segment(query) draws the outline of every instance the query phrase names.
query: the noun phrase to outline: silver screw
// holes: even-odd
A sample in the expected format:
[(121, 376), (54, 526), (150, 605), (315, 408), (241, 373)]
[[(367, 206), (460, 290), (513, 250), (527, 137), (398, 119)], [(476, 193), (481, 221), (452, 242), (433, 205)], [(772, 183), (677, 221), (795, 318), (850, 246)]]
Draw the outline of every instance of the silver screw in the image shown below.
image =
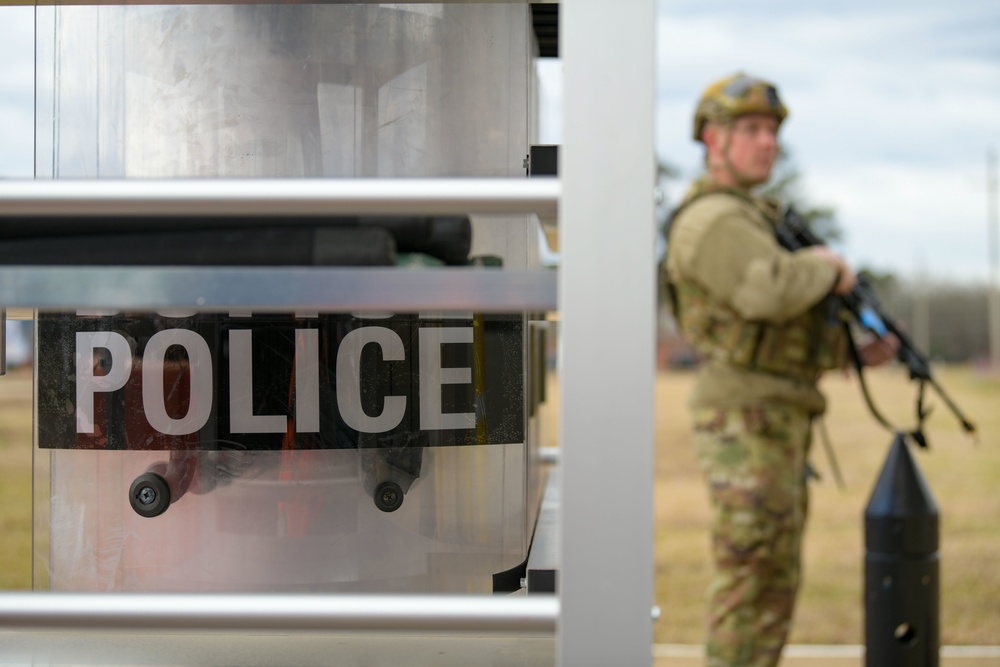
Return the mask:
[(151, 505), (157, 500), (157, 494), (155, 490), (148, 486), (143, 488), (138, 492), (137, 498), (142, 505)]

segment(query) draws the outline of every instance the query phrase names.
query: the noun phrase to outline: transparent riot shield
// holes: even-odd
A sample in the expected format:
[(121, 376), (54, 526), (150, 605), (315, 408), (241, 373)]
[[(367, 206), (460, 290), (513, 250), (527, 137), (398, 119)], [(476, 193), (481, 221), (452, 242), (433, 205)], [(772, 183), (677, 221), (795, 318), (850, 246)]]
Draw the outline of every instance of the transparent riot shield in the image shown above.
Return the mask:
[[(544, 326), (527, 314), (324, 312), (78, 312), (38, 313), (36, 330), (35, 587), (59, 590), (195, 591), (202, 590), (307, 590), (481, 592), (510, 589), (504, 575), (525, 562), (542, 484), (536, 467), (537, 403), (543, 398)], [(533, 41), (528, 4), (253, 5), (38, 7), (36, 174), (43, 178), (204, 178), (520, 176), (534, 131)], [(53, 220), (33, 246), (73, 263), (214, 265), (303, 264), (353, 267), (362, 253), (366, 263), (408, 272), (450, 264), (496, 270), (534, 265), (538, 252), (538, 222), (533, 216), (469, 216), (445, 222), (425, 219), (332, 220), (302, 236), (293, 219), (232, 223), (222, 230), (212, 220), (152, 219), (85, 221), (68, 246), (53, 246), (73, 222)], [(450, 244), (413, 243), (413, 225)]]

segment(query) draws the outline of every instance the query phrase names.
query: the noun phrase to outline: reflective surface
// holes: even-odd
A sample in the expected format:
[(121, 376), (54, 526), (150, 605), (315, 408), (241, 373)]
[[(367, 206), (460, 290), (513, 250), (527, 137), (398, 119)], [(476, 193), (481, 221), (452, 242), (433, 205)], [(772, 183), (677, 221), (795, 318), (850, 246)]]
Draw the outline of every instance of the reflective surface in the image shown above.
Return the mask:
[[(520, 176), (534, 131), (532, 41), (527, 4), (476, 4), (468, 5), (205, 5), (201, 6), (39, 7), (38, 20), (36, 173), (41, 178), (122, 177), (253, 177)], [(523, 266), (534, 253), (535, 236), (523, 216), (505, 231), (476, 229), (474, 254), (500, 254), (508, 266)]]
[(17, 593), (0, 593), (0, 625), (3, 629), (134, 631), (185, 631), (200, 630), (218, 632), (280, 631), (299, 634), (312, 631), (337, 632), (361, 632), (394, 631), (414, 634), (550, 635), (554, 632), (559, 608), (558, 599), (553, 596), (506, 595), (502, 596), (430, 595), (354, 595), (215, 593), (59, 593), (47, 592)]
[(430, 5), (326, 5), (90, 7), (39, 8), (40, 73), (54, 78), (49, 104), (40, 103), (39, 171), (55, 177), (282, 176), (506, 176), (522, 173), (528, 133), (529, 18), (527, 5)]
[[(133, 314), (133, 324), (110, 318), (98, 333), (77, 325), (91, 313), (47, 320), (69, 322), (72, 336), (51, 338), (40, 324), (38, 370), (38, 445), (36, 452), (36, 586), (64, 590), (194, 591), (199, 590), (287, 590), (493, 592), (494, 576), (525, 561), (541, 483), (533, 464), (535, 421), (529, 384), (537, 335), (520, 314), (515, 338), (494, 353), (478, 350), (475, 335), (421, 347), (420, 332), (441, 314), (418, 316), (411, 333), (359, 344), (356, 366), (341, 371), (338, 360), (347, 336), (288, 337), (294, 351), (302, 341), (326, 371), (317, 375), (299, 352), (279, 352), (280, 373), (251, 351), (245, 362), (234, 363), (241, 336), (213, 336), (191, 323), (169, 324), (173, 338), (138, 335), (135, 326), (159, 326), (153, 314)], [(73, 178), (521, 177), (533, 122), (530, 19), (527, 5), (319, 5), (38, 7), (37, 174), (43, 178)], [(481, 413), (481, 398), (493, 390), (509, 398), (502, 418), (519, 422), (518, 438), (480, 439), (478, 421), (459, 424), (471, 437), (441, 446), (419, 440), (423, 426), (405, 432), (415, 445), (405, 455), (362, 438), (305, 443), (314, 415), (322, 432), (349, 414), (337, 392), (354, 383), (363, 387), (366, 366), (395, 369), (404, 357), (412, 365), (418, 397), (397, 389), (390, 377), (350, 430), (363, 433), (362, 422), (395, 419), (394, 398), (430, 402), (439, 419)], [(537, 220), (523, 214), (474, 217), (470, 257), (493, 256), (507, 269), (534, 266), (537, 253)], [(260, 377), (283, 378), (284, 406), (258, 398)], [(465, 386), (475, 407), (458, 409), (439, 397), (453, 385)], [(230, 426), (245, 418), (238, 430), (272, 433), (277, 439), (265, 447), (252, 446)], [(470, 360), (433, 364), (434, 349), (469, 348)], [(481, 370), (492, 364), (521, 379), (516, 391)], [(227, 447), (206, 446), (208, 425), (225, 423)], [(123, 410), (137, 408), (146, 426), (130, 434)], [(251, 336), (248, 350), (277, 350), (280, 341)], [(247, 332), (267, 325), (246, 314), (226, 313), (225, 318), (244, 317)], [(73, 432), (48, 428), (61, 418)], [(174, 496), (160, 513), (164, 487)], [(147, 370), (160, 369), (147, 384)]]
[(559, 181), (554, 179), (527, 179), (515, 176), (508, 178), (450, 178), (252, 179), (128, 179), (42, 181), (0, 180), (0, 205), (5, 214), (35, 218), (52, 215), (98, 216), (118, 215), (145, 216), (212, 215), (240, 216), (285, 215), (311, 216), (299, 223), (322, 224), (326, 215), (399, 215), (533, 212), (554, 214), (560, 192)]
[(94, 309), (125, 308), (129, 309), (194, 308), (201, 310), (240, 306), (266, 312), (299, 311), (323, 309), (358, 311), (374, 310), (385, 312), (419, 309), (506, 312), (514, 310), (549, 311), (556, 307), (556, 276), (552, 271), (511, 269), (502, 272), (452, 268), (421, 271), (414, 275), (401, 275), (397, 270), (317, 268), (213, 269), (204, 268), (38, 267), (12, 269), (0, 266), (0, 302), (7, 305), (60, 310), (71, 304)]
[(253, 590), (344, 591), (494, 591), (494, 576), (525, 560), (532, 521), (533, 444), (538, 417), (527, 409), (541, 400), (527, 370), (532, 356), (521, 341), (539, 339), (534, 324), (528, 337), (521, 318), (293, 316), (174, 314), (40, 314), (37, 323), (36, 387), (36, 573), (54, 590), (197, 591)]

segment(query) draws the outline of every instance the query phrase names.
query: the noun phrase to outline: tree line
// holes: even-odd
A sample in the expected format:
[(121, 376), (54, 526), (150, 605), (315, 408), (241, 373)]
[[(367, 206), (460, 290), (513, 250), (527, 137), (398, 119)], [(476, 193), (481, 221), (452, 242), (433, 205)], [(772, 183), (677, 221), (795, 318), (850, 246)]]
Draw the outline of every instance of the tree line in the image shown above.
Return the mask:
[(989, 305), (990, 291), (988, 285), (965, 285), (896, 279), (892, 274), (875, 277), (874, 286), (887, 311), (893, 314), (932, 361), (956, 362), (974, 362), (988, 360), (990, 354), (989, 333)]

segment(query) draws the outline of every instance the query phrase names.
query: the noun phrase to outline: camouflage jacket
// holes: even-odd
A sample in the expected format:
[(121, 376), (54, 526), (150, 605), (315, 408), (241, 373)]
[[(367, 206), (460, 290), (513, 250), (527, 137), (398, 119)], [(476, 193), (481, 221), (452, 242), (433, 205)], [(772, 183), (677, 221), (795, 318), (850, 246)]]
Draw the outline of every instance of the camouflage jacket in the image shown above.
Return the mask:
[(665, 267), (674, 312), (682, 333), (705, 359), (691, 399), (694, 407), (737, 407), (778, 402), (797, 405), (815, 414), (825, 411), (825, 400), (815, 385), (823, 370), (842, 366), (846, 358), (846, 339), (840, 307), (827, 297), (836, 281), (836, 269), (811, 253), (789, 252), (778, 245), (773, 232), (778, 221), (776, 204), (741, 191), (723, 188), (703, 178), (695, 182), (671, 223)]

